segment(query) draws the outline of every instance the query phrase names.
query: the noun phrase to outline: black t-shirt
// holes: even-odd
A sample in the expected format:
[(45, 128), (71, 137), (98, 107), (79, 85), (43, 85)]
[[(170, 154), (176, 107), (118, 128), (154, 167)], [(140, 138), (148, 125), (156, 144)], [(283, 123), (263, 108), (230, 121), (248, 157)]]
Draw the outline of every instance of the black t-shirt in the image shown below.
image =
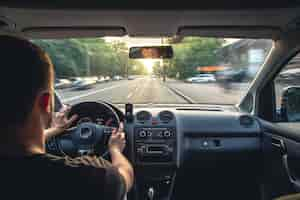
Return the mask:
[(28, 200), (37, 199), (41, 200), (46, 199), (51, 199), (56, 200), (60, 199), (69, 200), (77, 199), (86, 200), (94, 199), (109, 200), (119, 200), (123, 199), (126, 192), (125, 182), (123, 178), (119, 173), (117, 169), (112, 166), (109, 162), (101, 158), (91, 157), (86, 156), (73, 159), (68, 157), (59, 157), (47, 154), (41, 154), (25, 157), (0, 157), (0, 199), (24, 199)]

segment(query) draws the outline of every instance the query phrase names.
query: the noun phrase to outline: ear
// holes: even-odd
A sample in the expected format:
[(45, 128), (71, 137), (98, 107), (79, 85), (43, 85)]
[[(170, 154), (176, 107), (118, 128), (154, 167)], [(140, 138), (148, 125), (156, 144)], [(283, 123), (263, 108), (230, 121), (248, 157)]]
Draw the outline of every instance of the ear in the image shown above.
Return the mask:
[(51, 112), (51, 108), (50, 103), (51, 103), (50, 99), (51, 97), (50, 93), (43, 93), (40, 95), (39, 102), (42, 110), (46, 112)]

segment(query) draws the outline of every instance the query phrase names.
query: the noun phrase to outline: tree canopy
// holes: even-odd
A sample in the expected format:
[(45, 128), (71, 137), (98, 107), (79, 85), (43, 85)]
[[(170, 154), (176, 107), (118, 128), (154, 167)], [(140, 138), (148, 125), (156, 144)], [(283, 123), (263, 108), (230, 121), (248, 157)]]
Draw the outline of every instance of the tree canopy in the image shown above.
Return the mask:
[(217, 59), (216, 50), (222, 46), (223, 40), (212, 38), (191, 37), (187, 37), (179, 41), (180, 43), (175, 42), (172, 46), (174, 51), (174, 58), (167, 63), (167, 72), (169, 77), (176, 77), (178, 73), (181, 78), (185, 78), (199, 72), (196, 71), (198, 66), (202, 66), (217, 65)]
[[(108, 42), (101, 38), (82, 38), (80, 39), (68, 39), (46, 40), (33, 40), (34, 43), (38, 45), (48, 53), (55, 67), (56, 77), (85, 76), (108, 76), (132, 74), (140, 75), (143, 74), (147, 74), (148, 72), (143, 63), (138, 60), (132, 60), (128, 58), (128, 48), (125, 43), (118, 41)], [(171, 38), (167, 41), (173, 46), (174, 52), (174, 59), (162, 62), (166, 67), (166, 72), (169, 77), (176, 77), (182, 79), (197, 73), (196, 68), (199, 66), (215, 65), (217, 61), (216, 50), (222, 46), (222, 40), (212, 38), (190, 37), (182, 38), (181, 36), (174, 39)], [(161, 75), (163, 71), (160, 66), (160, 62), (154, 62), (153, 73)]]
[(32, 42), (38, 45), (48, 53), (53, 63), (57, 77), (84, 76), (97, 76), (104, 75), (102, 76), (125, 75), (128, 71), (132, 74), (144, 74), (146, 71), (141, 63), (137, 61), (128, 59), (128, 49), (125, 43), (119, 42), (107, 42), (101, 38), (87, 38), (83, 39), (72, 39), (50, 40), (33, 40)]

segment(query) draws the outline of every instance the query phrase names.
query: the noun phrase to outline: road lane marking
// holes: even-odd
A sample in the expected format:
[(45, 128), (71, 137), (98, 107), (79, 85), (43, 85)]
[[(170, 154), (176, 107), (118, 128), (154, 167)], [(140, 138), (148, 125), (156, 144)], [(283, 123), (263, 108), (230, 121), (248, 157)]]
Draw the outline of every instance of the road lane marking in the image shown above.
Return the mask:
[(97, 90), (93, 91), (83, 94), (68, 98), (67, 99), (63, 99), (63, 102), (66, 103), (70, 101), (72, 101), (85, 97), (95, 94), (108, 90), (116, 88), (123, 86), (123, 84), (119, 84), (119, 85), (112, 86), (110, 87), (104, 88)]
[(165, 85), (168, 89), (168, 90), (174, 94), (175, 94), (180, 97), (182, 98), (189, 103), (195, 104), (197, 102), (195, 101), (190, 97), (184, 94), (179, 90), (177, 88)]

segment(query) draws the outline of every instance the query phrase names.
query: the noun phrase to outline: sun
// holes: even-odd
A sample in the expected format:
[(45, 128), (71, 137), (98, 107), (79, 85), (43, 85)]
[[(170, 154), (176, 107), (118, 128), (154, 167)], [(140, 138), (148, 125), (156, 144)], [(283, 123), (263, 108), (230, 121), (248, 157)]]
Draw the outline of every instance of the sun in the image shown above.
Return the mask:
[(146, 59), (142, 61), (143, 64), (146, 68), (148, 72), (148, 73), (152, 73), (153, 71), (154, 61), (149, 59)]

